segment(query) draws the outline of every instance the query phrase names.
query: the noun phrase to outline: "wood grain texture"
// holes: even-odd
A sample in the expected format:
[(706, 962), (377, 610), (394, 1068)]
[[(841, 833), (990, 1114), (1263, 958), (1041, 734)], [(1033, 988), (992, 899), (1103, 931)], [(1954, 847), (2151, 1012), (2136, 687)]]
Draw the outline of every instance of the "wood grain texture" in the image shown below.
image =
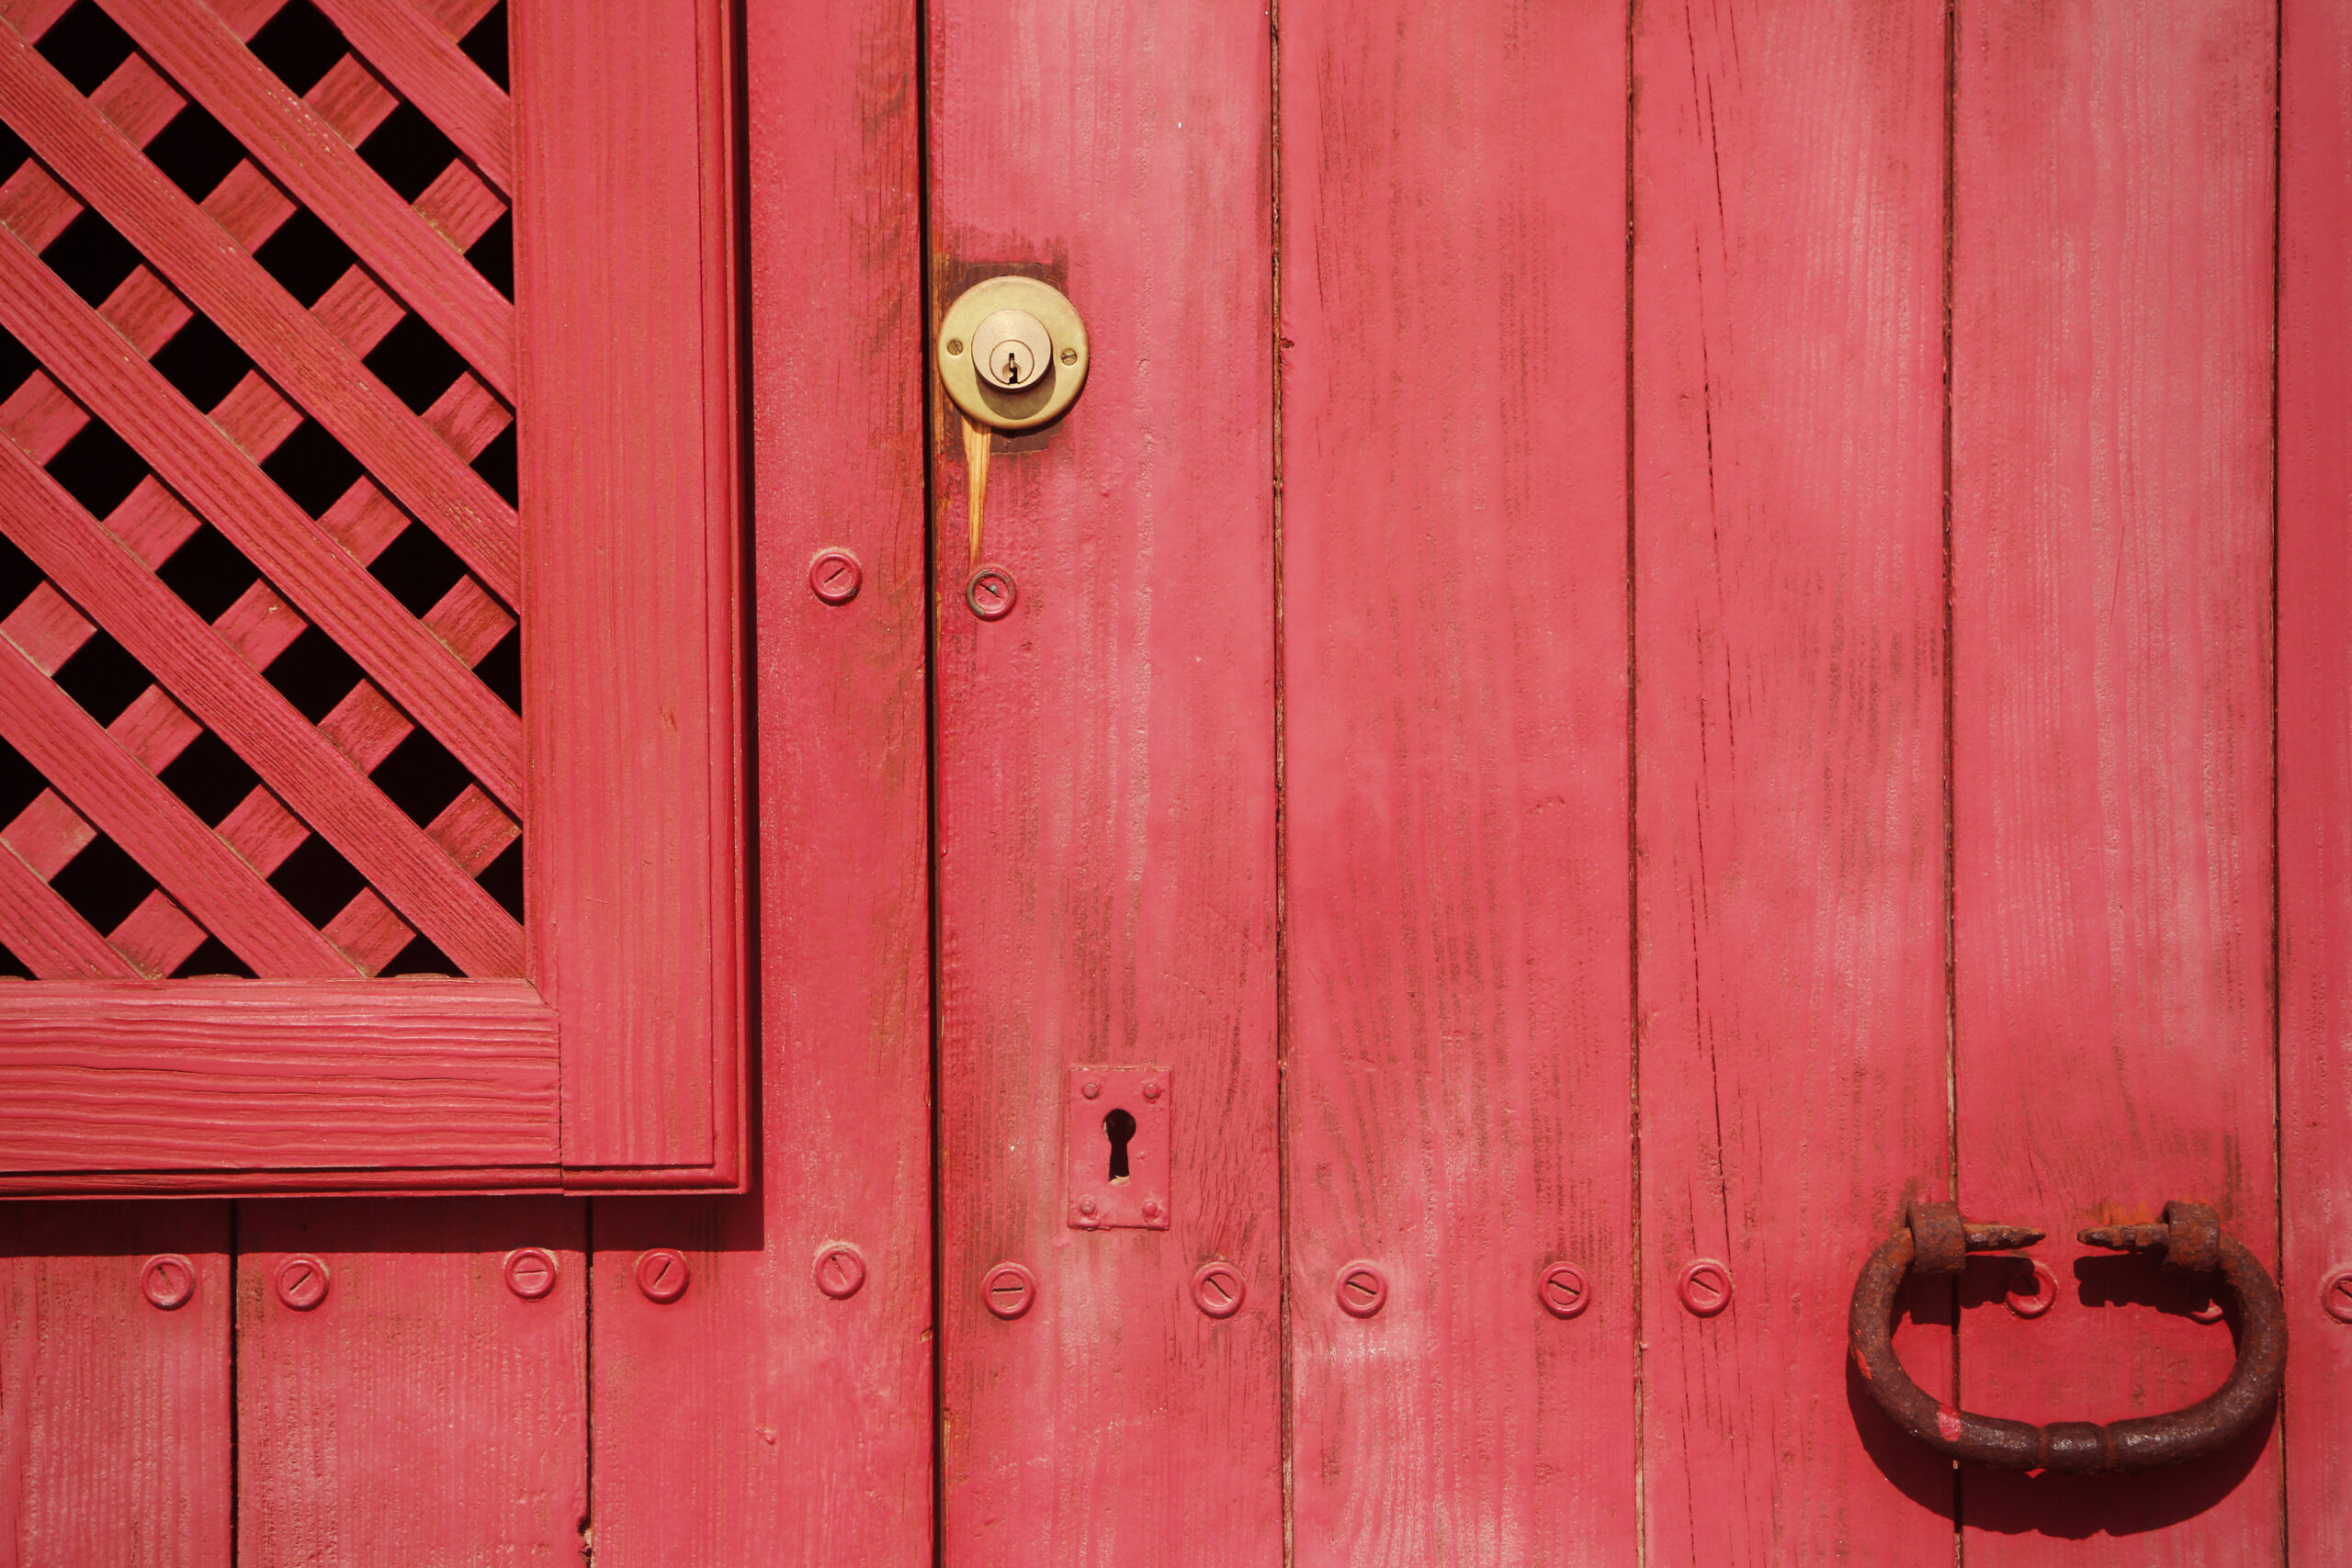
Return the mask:
[[(585, 1204), (574, 1199), (241, 1203), (237, 1268), (238, 1560), (241, 1568), (409, 1568), (426, 1563), (576, 1564), (586, 1557), (588, 1449)], [(326, 1298), (311, 1311), (291, 1311), (272, 1292), (272, 1272), (288, 1253), (316, 1256), (331, 1271)], [(559, 1268), (553, 1289), (538, 1301), (520, 1298), (504, 1282), (504, 1255), (526, 1246), (553, 1253)]]
[[(998, 444), (989, 478), (987, 547), (1020, 586), (1011, 616), (985, 624), (969, 612), (961, 438), (944, 400), (933, 403), (934, 511), (944, 1552), (946, 1562), (1271, 1562), (1283, 1551), (1278, 1134), (1276, 1115), (1270, 35), (1259, 6), (1039, 0), (1012, 27), (1001, 4), (945, 0), (928, 8), (933, 322), (967, 284), (1006, 271), (1045, 276), (1072, 299), (1089, 333), (1089, 382), (1065, 420), (1042, 434)], [(1064, 1127), (1069, 1067), (1083, 1063), (1165, 1066), (1172, 1070), (1172, 1227), (1077, 1232), (1066, 1224)], [(1035, 1271), (1039, 1299), (1023, 1318), (1001, 1322), (982, 1307), (981, 1277), (1004, 1259)], [(1248, 1296), (1237, 1315), (1212, 1320), (1190, 1300), (1191, 1276), (1218, 1257), (1238, 1267)]]
[[(2038, 1253), (2062, 1284), (2056, 1309), (2034, 1321), (1993, 1307), (1962, 1316), (1961, 1352), (1967, 1407), (2021, 1420), (2107, 1420), (2177, 1408), (2218, 1387), (2233, 1354), (2227, 1331), (2192, 1322), (2151, 1260), (2092, 1257), (2072, 1239), (2081, 1226), (2156, 1216), (2167, 1199), (2204, 1201), (2268, 1265), (2278, 1246), (2273, 1122), (2270, 462), (2274, 9), (2250, 0), (2207, 0), (2154, 8), (2086, 0), (2034, 10), (1963, 0), (1956, 14), (1951, 342), (1955, 1066), (1960, 1196), (1969, 1214), (2050, 1230)], [(2267, 1430), (2234, 1455), (2137, 1480), (1970, 1476), (1963, 1494), (1969, 1563), (2273, 1562), (2280, 1551), (2279, 1471)]]
[(11, 100), (11, 120), (47, 162), (290, 395), (510, 604), (519, 597), (519, 531), (512, 508), (386, 389), (360, 359), (375, 340), (346, 344), (322, 321), (305, 311), (251, 255), (292, 208), (279, 196), (272, 222), (236, 233), (243, 248), (221, 244), (223, 225), (192, 202), (140, 152), (137, 143), (13, 34), (0, 33), (0, 87)]
[[(9, 1568), (228, 1568), (232, 1561), (232, 1439), (230, 1204), (220, 1202), (0, 1202), (0, 1563)], [(196, 1292), (175, 1311), (158, 1310), (141, 1293), (141, 1278), (150, 1256), (180, 1253), (195, 1267)]]
[(418, 313), (505, 399), (514, 400), (519, 384), (516, 310), (469, 264), (463, 254), (398, 196), (322, 116), (290, 93), (209, 6), (165, 0), (100, 0), (145, 53), (229, 130), (288, 194), (330, 227), (408, 307)]
[(421, 109), (501, 194), (512, 191), (512, 107), (506, 95), (469, 57), (407, 0), (325, 0), (322, 8), (353, 46), (405, 99)]
[[(613, 1563), (690, 1562), (927, 1568), (933, 1563), (930, 1040), (922, 315), (915, 11), (896, 0), (787, 0), (747, 8), (750, 376), (756, 560), (762, 1141), (755, 1191), (741, 1198), (596, 1202), (595, 1526), (599, 1559)], [(638, 1251), (655, 1245), (687, 1248), (695, 1278), (683, 1300), (650, 1303), (629, 1277)], [(854, 600), (829, 607), (809, 590), (810, 557), (826, 547), (854, 550), (864, 577)], [(820, 1248), (837, 1240), (859, 1248), (867, 1282), (845, 1301), (820, 1294), (813, 1272)]]
[[(1521, 3), (1446, 8), (1338, 0), (1284, 6), (1281, 37), (1283, 561), (1290, 1274), (1296, 1560), (1303, 1564), (1462, 1564), (1630, 1560), (1635, 1549), (1628, 871), (1625, 378), (1626, 9)], [(1348, 1317), (1334, 1296), (1340, 1268), (1364, 1257), (1385, 1268), (1391, 1294), (1378, 1317)], [(1583, 1315), (1562, 1322), (1537, 1297), (1542, 1269), (1558, 1260), (1580, 1267), (1590, 1290)]]
[(313, 1168), (549, 1166), (556, 1160), (556, 1042), (553, 1018), (526, 983), (493, 981), (198, 981), (0, 984), (0, 1172), (212, 1171), (224, 1188), (250, 1168)]
[(2301, 1568), (2352, 1565), (2352, 1325), (2331, 1318), (2321, 1305), (2327, 1280), (2352, 1267), (2352, 12), (2324, 0), (2290, 0), (2281, 12), (2278, 458), (2278, 781), (2282, 1274), (2290, 1326), (2284, 1437), (2289, 1557)]
[[(731, 27), (718, 0), (525, 6), (514, 18), (519, 131), (516, 273), (526, 400), (518, 430), (526, 548), (533, 569), (522, 610), (532, 808), (526, 825), (529, 908), (540, 912), (530, 971), (564, 1018), (565, 1158), (585, 1185), (627, 1181), (633, 1167), (665, 1183), (739, 1186), (744, 1178), (744, 881), (736, 407)], [(623, 32), (643, 42), (625, 51), (610, 45)]]
[[(1857, 1269), (1915, 1195), (1939, 1196), (1947, 1183), (1942, 761), (1941, 294), (1945, 37), (1941, 5), (1640, 6), (1634, 22), (1634, 421), (1637, 943), (1645, 1521), (1648, 1561), (1665, 1563), (1950, 1561), (1951, 1472), (1885, 1423), (1848, 1380), (1847, 1303)], [(1680, 1273), (1702, 1257), (1727, 1264), (1734, 1294), (1719, 1316), (1695, 1316), (1679, 1299)], [(1899, 1342), (1923, 1387), (1949, 1387), (1949, 1333), (1939, 1328)]]

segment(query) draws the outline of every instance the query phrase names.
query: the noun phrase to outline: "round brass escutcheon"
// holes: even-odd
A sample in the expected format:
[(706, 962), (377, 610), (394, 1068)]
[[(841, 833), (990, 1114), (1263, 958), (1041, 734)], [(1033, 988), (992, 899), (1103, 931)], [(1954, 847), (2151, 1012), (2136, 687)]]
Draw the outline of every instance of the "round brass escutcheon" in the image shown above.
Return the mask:
[(1035, 278), (1007, 276), (987, 279), (970, 288), (950, 306), (939, 326), (937, 367), (943, 386), (958, 409), (977, 423), (1004, 431), (1030, 430), (1060, 417), (1075, 400), (1087, 376), (1089, 358), (1085, 329), (1071, 301), (1051, 286)]

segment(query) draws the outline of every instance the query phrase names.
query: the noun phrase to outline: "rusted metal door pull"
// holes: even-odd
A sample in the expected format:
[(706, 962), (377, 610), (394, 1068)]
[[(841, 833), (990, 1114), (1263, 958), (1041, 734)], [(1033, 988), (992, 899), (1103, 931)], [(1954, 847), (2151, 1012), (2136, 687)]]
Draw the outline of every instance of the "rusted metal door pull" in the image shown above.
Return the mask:
[(2227, 1446), (2265, 1416), (2279, 1390), (2285, 1360), (2286, 1333), (2282, 1297), (2274, 1280), (2244, 1245), (2222, 1232), (2214, 1208), (2177, 1201), (2165, 1206), (2165, 1223), (2083, 1230), (2082, 1243), (2118, 1251), (2162, 1250), (2166, 1272), (2220, 1273), (2222, 1290), (2237, 1302), (2241, 1318), (2236, 1362), (2219, 1390), (2196, 1404), (2166, 1414), (2110, 1423), (2061, 1422), (2041, 1426), (1973, 1414), (1938, 1402), (1914, 1384), (1893, 1350), (1892, 1334), (1894, 1297), (1907, 1273), (1957, 1275), (1970, 1253), (2029, 1247), (2044, 1233), (2018, 1227), (1963, 1223), (1954, 1203), (1914, 1203), (1900, 1229), (1875, 1248), (1857, 1280), (1849, 1317), (1852, 1356), (1873, 1401), (1903, 1429), (1939, 1453), (2001, 1469), (2085, 1473), (2141, 1472), (2205, 1457)]

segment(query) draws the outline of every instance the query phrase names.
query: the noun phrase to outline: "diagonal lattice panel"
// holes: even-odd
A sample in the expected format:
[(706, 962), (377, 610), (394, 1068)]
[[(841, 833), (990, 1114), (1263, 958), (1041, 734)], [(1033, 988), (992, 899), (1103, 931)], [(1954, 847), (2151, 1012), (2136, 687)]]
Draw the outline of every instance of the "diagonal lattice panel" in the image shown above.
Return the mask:
[[(192, 73), (225, 37), (238, 51), (224, 99), (169, 75), (89, 7), (19, 9), (0, 48), (9, 119), (39, 158), (0, 182), (0, 315), (39, 367), (0, 402), (0, 428), (29, 461), (0, 454), (12, 534), (45, 577), (0, 624), (21, 655), (0, 683), (17, 734), (39, 713), (70, 721), (53, 699), (99, 645), (159, 678), (101, 725), (67, 723), (37, 763), (49, 785), (0, 831), (0, 941), (36, 975), (167, 974), (224, 949), (254, 974), (318, 974), (319, 953), (368, 975), (417, 966), (519, 973), (519, 879), (512, 871), (520, 769), (514, 693), (490, 703), (471, 667), (508, 662), (514, 629), (512, 500), (492, 488), (512, 442), (497, 352), (459, 355), (433, 325), (503, 270), (483, 249), (504, 225), (503, 95), (474, 61), (481, 8), (336, 3), (349, 29), (392, 62), (380, 76), (309, 6), (282, 7), (114, 6)], [(278, 123), (310, 128), (311, 161), (293, 175), (360, 240), (335, 260), (322, 224), (209, 116), (206, 100), (250, 114), (258, 73), (306, 70), (275, 32), (310, 41), (309, 82), (269, 83)], [(55, 891), (100, 850), (131, 858), (156, 884), (101, 941)], [(94, 440), (124, 442), (153, 468), (96, 517), (48, 480)], [(207, 746), (254, 774), (237, 805), (199, 822), (154, 780), (187, 773)], [(153, 592), (207, 549), (243, 567), (247, 581), (201, 619)], [(95, 220), (133, 256), (125, 275), (101, 289), (60, 257)], [(292, 932), (275, 886), (311, 882), (322, 854), (355, 884), (298, 897), (312, 937)], [(401, 178), (415, 182), (389, 244), (365, 219)], [(232, 363), (200, 399), (189, 385), (193, 345)], [(457, 122), (458, 137), (438, 139), (385, 77)], [(289, 715), (286, 691), (340, 680), (346, 689)], [(429, 298), (416, 310), (360, 262), (364, 254)], [(199, 181), (186, 173), (209, 139), (217, 166)], [(411, 254), (415, 230), (434, 237), (430, 268)], [(321, 195), (322, 169), (364, 194)], [(51, 47), (75, 28), (101, 44)]]

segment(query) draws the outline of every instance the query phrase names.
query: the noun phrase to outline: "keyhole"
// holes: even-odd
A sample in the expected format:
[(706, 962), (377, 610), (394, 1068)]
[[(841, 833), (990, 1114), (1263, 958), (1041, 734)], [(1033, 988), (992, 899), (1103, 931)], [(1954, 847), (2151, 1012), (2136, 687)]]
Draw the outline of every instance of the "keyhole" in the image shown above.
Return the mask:
[(1103, 1127), (1111, 1146), (1108, 1168), (1108, 1179), (1113, 1182), (1124, 1182), (1130, 1177), (1128, 1146), (1136, 1128), (1136, 1118), (1125, 1109), (1114, 1109), (1104, 1117)]
[(1017, 351), (1008, 347), (1002, 379), (1009, 383), (1016, 384), (1022, 379), (1022, 372)]

